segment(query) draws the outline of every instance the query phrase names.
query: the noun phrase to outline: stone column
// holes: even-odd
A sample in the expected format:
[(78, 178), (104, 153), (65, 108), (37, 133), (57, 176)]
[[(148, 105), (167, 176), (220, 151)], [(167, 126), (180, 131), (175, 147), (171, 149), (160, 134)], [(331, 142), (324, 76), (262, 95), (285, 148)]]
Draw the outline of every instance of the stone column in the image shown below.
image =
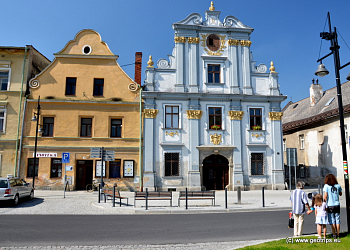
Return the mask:
[(178, 92), (184, 92), (185, 88), (184, 81), (184, 46), (186, 42), (186, 37), (180, 37), (176, 36), (175, 38), (176, 58), (176, 76), (175, 91)]
[(189, 160), (188, 167), (189, 165), (188, 174), (188, 179), (187, 186), (189, 190), (194, 191), (201, 191), (201, 183), (199, 167), (199, 150), (195, 147), (199, 146), (200, 130), (199, 128), (202, 111), (200, 110), (186, 110), (187, 118), (189, 121), (189, 149), (191, 153), (189, 155)]
[(228, 41), (229, 47), (229, 60), (231, 63), (231, 65), (229, 69), (229, 79), (230, 93), (236, 94), (240, 94), (239, 81), (238, 74), (239, 70), (238, 65), (238, 50), (239, 40), (235, 40), (231, 39)]
[(189, 92), (194, 93), (198, 93), (199, 89), (198, 82), (198, 54), (199, 38), (197, 37), (190, 37), (188, 38), (189, 50)]
[(229, 185), (230, 190), (234, 190), (234, 188), (239, 186), (243, 187), (244, 183), (243, 175), (242, 158), (242, 120), (244, 113), (244, 111), (228, 111), (229, 114), (231, 122), (231, 132), (232, 144), (236, 147), (233, 152), (233, 176), (232, 181)]
[(271, 146), (273, 154), (272, 155), (272, 189), (276, 189), (283, 190), (284, 188), (284, 176), (283, 165), (284, 167), (283, 158), (283, 152), (282, 123), (281, 119), (282, 121), (283, 112), (269, 112), (269, 117), (271, 121), (271, 130), (272, 146)]
[(252, 95), (253, 93), (253, 91), (251, 83), (251, 72), (250, 53), (250, 49), (251, 41), (247, 40), (242, 40), (240, 41), (242, 48), (242, 71), (243, 89), (243, 93), (245, 94)]
[(154, 126), (155, 126), (154, 121), (159, 110), (155, 109), (145, 109), (143, 110), (144, 114), (144, 131), (147, 131), (147, 133), (144, 133), (144, 145), (148, 145), (144, 147), (144, 163), (143, 182), (143, 186), (144, 188), (148, 188), (149, 191), (155, 191), (155, 169), (154, 171), (155, 161), (154, 148), (159, 145), (155, 145)]

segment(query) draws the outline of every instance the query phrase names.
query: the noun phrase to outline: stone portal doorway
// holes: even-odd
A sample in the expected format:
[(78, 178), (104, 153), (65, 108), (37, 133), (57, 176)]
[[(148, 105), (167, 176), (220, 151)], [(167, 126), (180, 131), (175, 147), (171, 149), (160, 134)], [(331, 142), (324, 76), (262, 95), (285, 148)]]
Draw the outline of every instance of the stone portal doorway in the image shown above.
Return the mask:
[(86, 186), (89, 184), (92, 184), (93, 176), (93, 161), (91, 160), (77, 160), (76, 175), (76, 190), (86, 190)]
[(204, 159), (203, 162), (203, 185), (206, 189), (207, 190), (224, 190), (225, 188), (229, 183), (229, 163), (227, 159), (223, 156), (221, 155), (212, 154)]

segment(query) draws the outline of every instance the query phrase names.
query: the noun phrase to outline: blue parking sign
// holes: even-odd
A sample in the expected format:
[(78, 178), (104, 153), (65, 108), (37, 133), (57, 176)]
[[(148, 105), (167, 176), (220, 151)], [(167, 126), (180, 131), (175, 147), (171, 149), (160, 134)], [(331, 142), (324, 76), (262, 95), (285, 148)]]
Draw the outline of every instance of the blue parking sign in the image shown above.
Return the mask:
[(62, 153), (62, 163), (69, 163), (70, 161), (70, 153)]

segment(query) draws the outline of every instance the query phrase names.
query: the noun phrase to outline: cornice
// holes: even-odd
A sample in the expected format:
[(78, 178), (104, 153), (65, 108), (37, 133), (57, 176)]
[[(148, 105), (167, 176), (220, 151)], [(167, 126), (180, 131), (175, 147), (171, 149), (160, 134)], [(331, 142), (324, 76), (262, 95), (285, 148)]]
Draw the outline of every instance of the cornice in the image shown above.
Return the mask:
[(117, 55), (89, 55), (71, 54), (55, 54), (53, 55), (57, 58), (64, 58), (87, 59), (112, 59), (116, 60), (120, 57)]

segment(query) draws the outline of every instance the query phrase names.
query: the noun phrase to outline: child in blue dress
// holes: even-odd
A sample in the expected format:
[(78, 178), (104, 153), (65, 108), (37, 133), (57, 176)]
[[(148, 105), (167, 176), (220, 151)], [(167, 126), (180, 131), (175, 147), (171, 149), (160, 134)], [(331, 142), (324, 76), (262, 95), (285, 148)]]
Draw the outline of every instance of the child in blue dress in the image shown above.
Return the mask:
[(317, 194), (314, 198), (315, 198), (314, 203), (316, 220), (315, 222), (317, 225), (318, 238), (322, 238), (322, 230), (323, 228), (324, 238), (326, 238), (326, 225), (330, 223), (328, 223), (327, 208), (327, 204), (324, 202), (321, 194)]

